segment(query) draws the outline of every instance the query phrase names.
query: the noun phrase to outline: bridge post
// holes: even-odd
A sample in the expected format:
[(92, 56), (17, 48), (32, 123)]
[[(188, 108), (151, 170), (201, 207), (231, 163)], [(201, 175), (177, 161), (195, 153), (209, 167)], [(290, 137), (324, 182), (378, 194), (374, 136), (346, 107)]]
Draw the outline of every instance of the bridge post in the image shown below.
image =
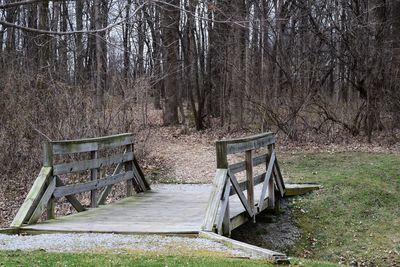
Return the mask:
[[(272, 208), (272, 210), (275, 206), (275, 195), (274, 180), (273, 178), (275, 174), (274, 173), (274, 165), (273, 167), (271, 177), (268, 183), (268, 208)], [(273, 151), (274, 151), (274, 144), (270, 144), (267, 148), (268, 148), (268, 153), (271, 159)], [(267, 163), (267, 167), (268, 169), (268, 165)], [(274, 161), (273, 164), (275, 165)]]
[[(133, 181), (134, 180), (130, 179), (126, 181), (126, 193), (127, 197), (128, 197), (132, 196), (133, 192)], [(133, 169), (133, 161), (129, 161), (125, 163), (124, 167), (126, 172), (134, 170)], [(133, 152), (134, 148), (133, 149), (133, 144), (130, 144), (126, 146), (126, 152)]]
[(217, 164), (217, 168), (220, 169), (228, 169), (227, 150), (227, 146), (225, 142), (216, 141), (216, 148)]
[[(91, 199), (91, 208), (96, 208), (97, 204), (97, 198), (96, 189), (92, 190), (91, 191), (91, 195), (90, 193)], [(91, 181), (97, 180), (98, 178), (99, 173), (99, 169), (97, 168), (93, 169), (91, 169), (90, 173), (90, 177)], [(91, 156), (91, 159), (97, 159), (98, 157), (98, 151), (92, 151), (90, 152)]]
[[(43, 166), (46, 167), (53, 167), (53, 147), (51, 143), (49, 142), (45, 142), (43, 145)], [(47, 204), (47, 219), (54, 219), (55, 217), (55, 199), (52, 197), (51, 197)], [(52, 177), (53, 175), (51, 172), (50, 176)], [(49, 182), (52, 179), (49, 179), (48, 184)]]
[(245, 153), (245, 159), (246, 177), (247, 197), (248, 203), (253, 215), (252, 218), (254, 224), (256, 221), (256, 211), (254, 199), (254, 188), (253, 167), (253, 159), (252, 161), (253, 155), (253, 150), (247, 150)]

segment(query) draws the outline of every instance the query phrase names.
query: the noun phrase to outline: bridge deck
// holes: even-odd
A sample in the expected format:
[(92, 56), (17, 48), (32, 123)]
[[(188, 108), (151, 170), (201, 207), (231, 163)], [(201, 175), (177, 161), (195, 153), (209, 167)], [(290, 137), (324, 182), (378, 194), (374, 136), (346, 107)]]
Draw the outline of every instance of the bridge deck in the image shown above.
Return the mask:
[[(140, 234), (147, 233), (152, 234), (156, 233), (169, 234), (196, 234), (200, 231), (206, 212), (207, 204), (212, 187), (211, 185), (177, 184), (162, 184), (152, 186), (152, 190), (147, 192), (138, 194), (131, 197), (120, 200), (108, 205), (103, 206), (83, 212), (35, 224), (22, 227), (23, 231), (34, 232), (88, 232), (121, 233), (136, 233)], [(236, 195), (230, 196), (231, 218), (245, 211)], [(261, 188), (259, 185), (255, 190), (256, 195)]]

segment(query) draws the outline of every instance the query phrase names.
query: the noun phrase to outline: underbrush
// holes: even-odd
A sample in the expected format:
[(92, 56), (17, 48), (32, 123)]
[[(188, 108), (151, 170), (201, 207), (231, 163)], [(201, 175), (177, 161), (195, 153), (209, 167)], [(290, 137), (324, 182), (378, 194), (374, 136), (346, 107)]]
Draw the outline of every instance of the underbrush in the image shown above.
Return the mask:
[(306, 196), (294, 198), (292, 204), (297, 224), (302, 232), (302, 237), (291, 253), (296, 256), (358, 266), (398, 266), (400, 262), (400, 234), (399, 230), (400, 220), (400, 154), (359, 153), (284, 153), (281, 157), (282, 168), (285, 177), (289, 177), (292, 182), (316, 182), (322, 185), (323, 189)]

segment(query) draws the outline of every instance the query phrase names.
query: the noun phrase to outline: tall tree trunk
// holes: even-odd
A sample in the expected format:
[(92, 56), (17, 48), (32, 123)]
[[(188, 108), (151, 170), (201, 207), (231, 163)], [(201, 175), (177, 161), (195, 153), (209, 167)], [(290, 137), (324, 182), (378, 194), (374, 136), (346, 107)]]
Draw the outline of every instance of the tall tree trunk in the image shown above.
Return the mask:
[[(126, 88), (129, 84), (129, 80), (130, 62), (130, 41), (131, 23), (129, 18), (130, 16), (131, 3), (132, 1), (131, 0), (127, 0), (127, 2), (125, 8), (125, 22), (123, 30), (123, 37), (124, 57), (124, 62), (123, 75), (125, 82), (125, 83)], [(123, 89), (122, 92), (124, 91)]]
[[(103, 96), (105, 87), (103, 77), (103, 68), (104, 70), (103, 61), (103, 57), (104, 57), (103, 53), (102, 38), (100, 33), (96, 33), (96, 41), (95, 39), (96, 47), (95, 51), (96, 55), (96, 84), (95, 91), (94, 106), (97, 112), (101, 112), (103, 105)], [(102, 29), (102, 22), (101, 13), (102, 1), (94, 1), (94, 9), (95, 29)]]
[(144, 52), (145, 34), (146, 30), (145, 28), (145, 24), (143, 20), (143, 12), (141, 11), (137, 13), (138, 23), (137, 29), (138, 39), (138, 44), (137, 63), (137, 77), (141, 77), (144, 73), (144, 59), (143, 61), (144, 56)]
[[(84, 80), (84, 53), (85, 53), (83, 44), (82, 39), (82, 34), (76, 34), (75, 37), (75, 43), (76, 47), (75, 56), (75, 84), (82, 84)], [(75, 7), (75, 14), (76, 30), (80, 32), (83, 28), (83, 18), (84, 0), (76, 0)]]
[[(59, 68), (58, 68), (60, 72), (58, 76), (65, 82), (69, 81), (68, 64), (68, 53), (67, 55), (68, 48), (68, 43), (67, 36), (62, 36), (60, 41), (59, 56)], [(64, 32), (68, 30), (68, 7), (66, 2), (63, 2), (59, 4), (61, 5), (60, 30)]]
[(162, 74), (161, 63), (162, 62), (161, 57), (161, 47), (160, 24), (160, 14), (158, 5), (154, 5), (146, 11), (146, 9), (144, 13), (151, 34), (152, 42), (151, 59), (152, 65), (151, 82), (152, 86), (153, 104), (155, 109), (160, 110), (161, 108), (161, 93), (163, 84), (163, 80), (161, 78)]
[(162, 24), (163, 30), (163, 46), (165, 53), (164, 60), (165, 58), (165, 75), (164, 73), (165, 81), (165, 102), (163, 118), (164, 125), (171, 125), (178, 124), (178, 87), (177, 76), (179, 72), (178, 52), (179, 46), (179, 29), (180, 13), (179, 8), (180, 4), (180, 0), (171, 0), (167, 2), (171, 5), (163, 4)]
[[(47, 72), (48, 70), (50, 58), (51, 44), (50, 39), (48, 35), (40, 35), (39, 42), (40, 42), (39, 55), (39, 71), (43, 73)], [(49, 30), (49, 21), (48, 16), (49, 4), (49, 0), (44, 0), (46, 1), (42, 1), (39, 5), (39, 17), (38, 28), (42, 30)]]
[(372, 31), (372, 44), (371, 48), (372, 54), (370, 58), (370, 62), (368, 62), (370, 75), (368, 75), (369, 79), (367, 90), (367, 114), (366, 123), (368, 142), (372, 142), (372, 133), (375, 128), (380, 127), (380, 98), (383, 91), (385, 74), (384, 72), (383, 57), (384, 55), (383, 50), (384, 34), (386, 19), (386, 0), (369, 0), (368, 4), (369, 6), (369, 21)]
[[(4, 63), (8, 65), (10, 64), (10, 62), (14, 61), (15, 57), (14, 53), (16, 52), (15, 47), (16, 49), (16, 44), (15, 29), (11, 27), (8, 27), (7, 29), (6, 27), (7, 37), (5, 41), (5, 54)], [(14, 7), (7, 10), (6, 11), (6, 21), (10, 23), (15, 23), (17, 16), (18, 7)], [(1, 37), (0, 41), (1, 46), (0, 51), (2, 50), (3, 46), (3, 32), (1, 32)], [(9, 2), (13, 2), (11, 1), (6, 1), (6, 3)]]
[(393, 128), (400, 128), (400, 14), (400, 1), (392, 0), (391, 3), (391, 7), (390, 20), (392, 27), (391, 37), (393, 46), (393, 50), (392, 75), (393, 81), (391, 91), (391, 107), (393, 119)]

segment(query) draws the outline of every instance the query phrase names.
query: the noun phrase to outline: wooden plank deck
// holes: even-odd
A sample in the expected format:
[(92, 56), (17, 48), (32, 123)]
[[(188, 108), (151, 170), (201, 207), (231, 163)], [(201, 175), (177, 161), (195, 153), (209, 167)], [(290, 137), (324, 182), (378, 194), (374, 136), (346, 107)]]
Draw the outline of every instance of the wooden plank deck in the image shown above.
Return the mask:
[[(153, 234), (198, 234), (201, 230), (206, 211), (208, 200), (212, 189), (212, 185), (178, 184), (161, 184), (152, 186), (152, 190), (129, 197), (104, 206), (76, 214), (65, 216), (39, 223), (22, 227), (22, 231), (33, 233), (48, 232), (87, 232), (110, 233)], [(237, 217), (244, 212), (244, 208), (236, 195), (230, 196), (231, 213), (231, 217)], [(262, 186), (255, 186), (255, 195), (258, 196)]]

